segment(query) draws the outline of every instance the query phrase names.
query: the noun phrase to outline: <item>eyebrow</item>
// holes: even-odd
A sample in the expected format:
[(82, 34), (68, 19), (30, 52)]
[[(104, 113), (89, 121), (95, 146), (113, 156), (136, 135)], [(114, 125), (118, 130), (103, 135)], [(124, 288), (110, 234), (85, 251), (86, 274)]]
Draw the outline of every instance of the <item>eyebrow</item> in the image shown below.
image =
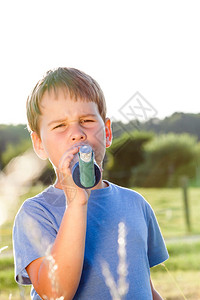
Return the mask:
[[(54, 120), (48, 123), (48, 126), (50, 126), (54, 124), (66, 122), (65, 121), (68, 119), (66, 118), (62, 119), (60, 119)], [(78, 118), (80, 119), (81, 118), (92, 117), (96, 117), (96, 114), (84, 114), (86, 115), (82, 115)]]

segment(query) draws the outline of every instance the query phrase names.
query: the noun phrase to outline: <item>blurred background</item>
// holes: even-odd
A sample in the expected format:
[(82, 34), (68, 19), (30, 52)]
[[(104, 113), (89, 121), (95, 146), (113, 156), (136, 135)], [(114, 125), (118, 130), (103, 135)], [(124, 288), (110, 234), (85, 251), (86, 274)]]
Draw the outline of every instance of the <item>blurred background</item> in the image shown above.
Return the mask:
[(41, 191), (48, 185), (54, 183), (54, 173), (49, 163), (39, 160), (32, 150), (30, 138), (26, 125), (25, 105), (27, 96), (36, 83), (47, 70), (60, 66), (74, 67), (83, 70), (97, 80), (105, 93), (108, 109), (108, 115), (111, 119), (114, 139), (112, 145), (107, 151), (104, 164), (104, 177), (114, 183), (134, 189), (142, 194), (154, 209), (169, 251), (170, 258), (165, 264), (152, 269), (152, 276), (154, 284), (164, 299), (200, 299), (200, 111), (199, 107), (200, 91), (199, 86), (200, 54), (200, 46), (198, 42), (200, 23), (199, 15), (200, 5), (198, 1), (99, 1), (37, 1), (10, 1), (0, 3), (1, 53), (0, 60), (1, 70), (0, 75), (1, 87), (0, 134), (0, 299), (29, 299), (29, 288), (19, 287), (14, 280), (14, 270), (12, 248), (12, 229), (14, 218), (23, 201)]

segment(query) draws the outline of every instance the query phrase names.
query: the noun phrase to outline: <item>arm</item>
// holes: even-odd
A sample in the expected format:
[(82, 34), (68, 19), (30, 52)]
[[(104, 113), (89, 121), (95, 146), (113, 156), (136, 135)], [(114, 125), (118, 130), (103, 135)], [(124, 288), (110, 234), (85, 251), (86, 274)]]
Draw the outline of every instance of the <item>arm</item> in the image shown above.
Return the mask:
[(163, 300), (163, 299), (158, 292), (154, 289), (151, 279), (150, 278), (150, 283), (153, 299), (154, 300)]
[[(50, 266), (49, 260), (45, 257), (37, 259), (27, 266), (26, 270), (37, 293), (43, 298), (47, 297), (48, 299), (53, 298), (58, 298), (64, 295), (64, 299), (72, 299), (77, 289), (80, 279), (82, 271), (84, 255), (86, 230), (87, 214), (87, 204), (89, 193), (84, 190), (77, 188), (72, 181), (71, 175), (71, 171), (69, 171), (69, 165), (73, 155), (69, 155), (65, 160), (62, 171), (67, 169), (67, 163), (69, 175), (66, 171), (62, 174), (64, 179), (62, 186), (67, 199), (68, 205), (63, 217), (60, 228), (50, 254), (54, 261), (54, 267), (56, 264), (57, 268), (51, 279), (50, 276), (52, 273), (49, 272)], [(71, 153), (74, 155), (75, 151)]]

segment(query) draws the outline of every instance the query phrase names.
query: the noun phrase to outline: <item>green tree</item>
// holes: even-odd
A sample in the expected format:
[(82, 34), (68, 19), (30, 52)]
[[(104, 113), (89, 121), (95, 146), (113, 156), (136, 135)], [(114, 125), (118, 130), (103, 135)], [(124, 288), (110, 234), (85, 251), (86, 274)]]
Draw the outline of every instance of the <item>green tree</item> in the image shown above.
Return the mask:
[(143, 162), (144, 158), (144, 154), (143, 149), (144, 144), (151, 140), (153, 137), (153, 133), (147, 132), (134, 131), (130, 133), (125, 133), (120, 137), (115, 139), (111, 147), (107, 151), (107, 162), (106, 166), (107, 174), (108, 179), (116, 183), (127, 187), (131, 185), (130, 179), (131, 173), (132, 168)]
[(28, 140), (23, 140), (19, 143), (17, 145), (11, 144), (13, 143), (8, 143), (5, 150), (2, 155), (2, 163), (3, 167), (13, 158), (23, 153), (29, 148), (31, 147), (31, 141), (30, 139)]
[[(5, 165), (5, 157), (4, 159), (4, 163), (2, 160), (2, 156), (5, 151), (7, 151), (8, 147), (11, 148), (11, 145), (16, 146), (17, 144), (17, 146), (25, 140), (30, 140), (29, 133), (26, 127), (27, 126), (23, 124), (17, 125), (10, 125), (0, 124), (0, 169), (2, 169)], [(10, 146), (7, 145), (10, 144)]]
[(191, 179), (196, 175), (197, 153), (197, 139), (195, 136), (191, 136), (187, 134), (182, 134), (178, 135), (173, 133), (162, 135), (158, 135), (151, 141), (145, 145), (145, 160), (143, 164), (133, 171), (133, 175), (132, 177), (135, 185), (139, 186), (152, 187), (175, 186), (179, 185), (181, 176), (186, 176)]

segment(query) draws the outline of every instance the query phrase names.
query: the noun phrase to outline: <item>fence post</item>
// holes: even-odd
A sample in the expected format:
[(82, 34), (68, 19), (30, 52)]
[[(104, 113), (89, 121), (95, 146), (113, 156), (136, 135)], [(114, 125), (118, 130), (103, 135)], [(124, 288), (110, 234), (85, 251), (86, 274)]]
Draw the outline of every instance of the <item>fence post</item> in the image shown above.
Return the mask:
[(190, 213), (189, 205), (188, 190), (188, 178), (185, 176), (184, 175), (181, 179), (181, 184), (183, 191), (183, 198), (185, 214), (185, 219), (188, 232), (192, 231), (191, 230)]

